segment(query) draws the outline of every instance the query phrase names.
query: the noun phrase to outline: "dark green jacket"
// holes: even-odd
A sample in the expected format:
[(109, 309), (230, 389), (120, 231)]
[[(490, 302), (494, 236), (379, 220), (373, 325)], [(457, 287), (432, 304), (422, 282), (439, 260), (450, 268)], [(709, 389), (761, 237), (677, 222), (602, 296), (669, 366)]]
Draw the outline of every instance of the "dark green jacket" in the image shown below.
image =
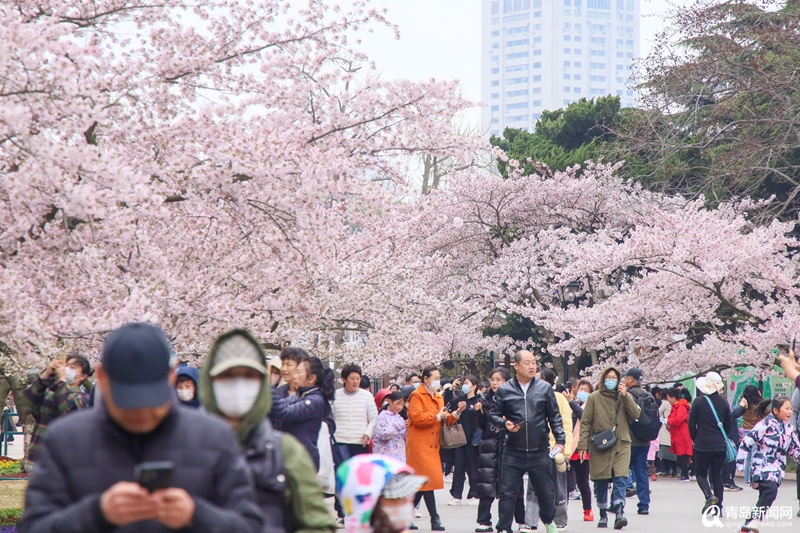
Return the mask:
[[(240, 442), (244, 449), (256, 483), (257, 494), (264, 513), (274, 514), (270, 499), (272, 494), (279, 486), (283, 494), (283, 509), (286, 514), (283, 519), (287, 533), (335, 533), (336, 523), (325, 505), (324, 496), (317, 480), (317, 474), (310, 456), (302, 444), (290, 435), (273, 430), (267, 418), (272, 405), (271, 388), (266, 375), (254, 407), (244, 418), (237, 431)], [(231, 336), (238, 335), (244, 336), (257, 347), (266, 367), (266, 357), (259, 342), (247, 330), (234, 330), (221, 336), (213, 346), (201, 372), (199, 390), (201, 403), (209, 413), (225, 418), (217, 407), (213, 392), (212, 381), (209, 375), (219, 343)], [(263, 454), (258, 456), (253, 449), (254, 440), (260, 443), (264, 436), (264, 432), (280, 435), (284, 482), (280, 481), (280, 476), (274, 476), (270, 479), (263, 475), (265, 467)]]

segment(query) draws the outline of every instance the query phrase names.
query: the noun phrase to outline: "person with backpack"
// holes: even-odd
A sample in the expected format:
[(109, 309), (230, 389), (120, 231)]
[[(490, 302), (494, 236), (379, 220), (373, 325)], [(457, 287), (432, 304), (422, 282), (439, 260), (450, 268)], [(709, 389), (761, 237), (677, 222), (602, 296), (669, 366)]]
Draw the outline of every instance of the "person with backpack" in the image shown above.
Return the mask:
[[(334, 533), (336, 525), (325, 504), (323, 494), (317, 479), (316, 468), (306, 448), (292, 435), (274, 430), (268, 416), (273, 405), (272, 391), (265, 354), (259, 341), (247, 330), (235, 329), (219, 337), (212, 347), (200, 376), (199, 395), (202, 405), (209, 413), (227, 421), (237, 436), (242, 447), (255, 489), (256, 501), (266, 520), (261, 533)], [(332, 375), (328, 378), (332, 386)]]
[(723, 387), (722, 379), (717, 372), (709, 372), (705, 377), (697, 380), (697, 388), (704, 396), (698, 397), (691, 407), (688, 422), (689, 433), (694, 444), (694, 458), (696, 465), (696, 480), (706, 500), (701, 511), (705, 514), (708, 509), (718, 505), (716, 512), (719, 517), (724, 495), (723, 471), (726, 460), (728, 434), (732, 421), (730, 414), (730, 408), (726, 400), (718, 392)]
[(641, 386), (643, 372), (638, 368), (630, 368), (624, 376), (625, 384), (634, 400), (641, 410), (639, 417), (629, 421), (631, 441), (631, 457), (630, 466), (636, 486), (636, 492), (638, 500), (637, 515), (648, 515), (650, 503), (650, 480), (647, 461), (651, 441), (658, 438), (661, 425), (659, 417), (658, 405), (653, 396)]

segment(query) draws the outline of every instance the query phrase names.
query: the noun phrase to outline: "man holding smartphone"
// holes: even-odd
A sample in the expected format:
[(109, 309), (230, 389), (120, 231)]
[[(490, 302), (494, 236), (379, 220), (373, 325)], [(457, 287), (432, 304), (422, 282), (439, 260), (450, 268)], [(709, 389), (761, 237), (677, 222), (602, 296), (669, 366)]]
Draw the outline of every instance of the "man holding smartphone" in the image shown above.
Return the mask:
[(255, 501), (254, 490), (235, 436), (227, 424), (197, 411), (180, 407), (173, 387), (176, 377), (171, 367), (169, 341), (161, 330), (148, 324), (134, 323), (123, 326), (108, 335), (103, 349), (102, 366), (96, 370), (103, 400), (95, 407), (56, 421), (45, 434), (26, 494), (25, 510), (18, 526), (20, 533), (165, 532), (179, 530), (189, 533), (212, 531), (216, 532), (257, 533), (263, 526), (263, 517)]
[[(491, 422), (498, 426), (505, 427), (508, 432), (508, 441), (503, 457), (499, 491), (499, 519), (496, 530), (500, 533), (511, 532), (515, 502), (526, 472), (538, 500), (540, 518), (546, 529), (546, 533), (553, 533), (557, 531), (554, 521), (556, 513), (555, 500), (555, 485), (553, 477), (551, 453), (565, 453), (566, 434), (553, 388), (544, 380), (536, 379), (537, 365), (534, 355), (530, 351), (522, 350), (515, 354), (516, 377), (508, 381), (497, 390), (494, 403), (489, 415)], [(555, 436), (555, 444), (551, 449), (549, 439), (550, 431)]]

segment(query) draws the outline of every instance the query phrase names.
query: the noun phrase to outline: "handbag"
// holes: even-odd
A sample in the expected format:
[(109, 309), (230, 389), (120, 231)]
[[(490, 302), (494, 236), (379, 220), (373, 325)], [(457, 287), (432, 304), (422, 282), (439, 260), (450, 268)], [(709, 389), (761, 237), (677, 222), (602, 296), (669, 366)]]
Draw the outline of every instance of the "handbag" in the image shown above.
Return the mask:
[(725, 462), (735, 462), (737, 457), (738, 451), (737, 447), (734, 444), (728, 437), (724, 430), (724, 427), (719, 418), (715, 408), (710, 398), (707, 395), (706, 398), (725, 441), (726, 447), (726, 457)]
[(467, 444), (466, 434), (463, 428), (460, 424), (456, 424), (449, 426), (445, 424), (441, 427), (440, 436), (440, 449), (451, 449), (460, 447)]
[(615, 413), (614, 426), (610, 429), (605, 430), (593, 436), (593, 442), (596, 448), (600, 451), (605, 451), (614, 447), (617, 443), (618, 439), (615, 433), (617, 427), (618, 417), (621, 401), (618, 399)]

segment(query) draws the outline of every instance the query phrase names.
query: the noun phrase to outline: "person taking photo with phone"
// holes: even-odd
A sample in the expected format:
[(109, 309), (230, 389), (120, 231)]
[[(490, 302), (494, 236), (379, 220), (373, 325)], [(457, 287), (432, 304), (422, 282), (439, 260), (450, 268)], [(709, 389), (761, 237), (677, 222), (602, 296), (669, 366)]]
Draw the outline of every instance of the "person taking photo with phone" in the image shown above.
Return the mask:
[[(259, 533), (263, 531), (264, 519), (258, 507), (246, 464), (234, 434), (225, 422), (196, 410), (181, 407), (173, 389), (176, 377), (170, 364), (170, 347), (167, 337), (160, 329), (146, 323), (130, 323), (112, 332), (105, 339), (101, 366), (96, 369), (102, 399), (94, 408), (81, 411), (52, 423), (45, 435), (26, 491), (24, 511), (18, 525), (19, 533), (102, 533), (119, 530), (127, 533), (164, 532), (179, 530), (189, 533), (207, 531), (234, 533)], [(137, 465), (152, 462), (172, 462), (171, 476), (166, 487), (152, 492), (133, 481)]]
[[(515, 353), (514, 362), (516, 376), (497, 389), (489, 416), (491, 423), (507, 428), (508, 438), (503, 459), (499, 491), (499, 521), (496, 527), (499, 533), (511, 532), (515, 503), (526, 472), (533, 487), (539, 506), (539, 515), (547, 533), (555, 533), (557, 529), (554, 521), (556, 514), (555, 487), (552, 472), (552, 455), (565, 453), (566, 434), (555, 393), (551, 385), (544, 380), (536, 379), (537, 365), (534, 355), (530, 351), (522, 350)], [(552, 431), (555, 443), (551, 448), (549, 436)]]
[(27, 461), (34, 464), (38, 457), (40, 443), (45, 433), (47, 425), (59, 417), (71, 412), (77, 411), (86, 407), (89, 402), (89, 394), (84, 385), (93, 372), (89, 361), (81, 355), (74, 354), (68, 356), (64, 359), (57, 358), (51, 361), (43, 372), (36, 377), (31, 385), (24, 390), (24, 395), (32, 404), (32, 410), (35, 422), (27, 455)]

